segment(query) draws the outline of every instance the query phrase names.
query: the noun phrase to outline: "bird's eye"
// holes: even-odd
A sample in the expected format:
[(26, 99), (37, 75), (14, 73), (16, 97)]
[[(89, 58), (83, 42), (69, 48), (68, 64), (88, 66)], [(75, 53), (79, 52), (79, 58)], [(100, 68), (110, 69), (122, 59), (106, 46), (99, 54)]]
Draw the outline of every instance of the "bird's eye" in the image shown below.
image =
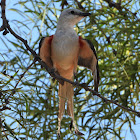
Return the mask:
[(74, 14), (76, 12), (72, 11), (71, 10), (71, 14)]

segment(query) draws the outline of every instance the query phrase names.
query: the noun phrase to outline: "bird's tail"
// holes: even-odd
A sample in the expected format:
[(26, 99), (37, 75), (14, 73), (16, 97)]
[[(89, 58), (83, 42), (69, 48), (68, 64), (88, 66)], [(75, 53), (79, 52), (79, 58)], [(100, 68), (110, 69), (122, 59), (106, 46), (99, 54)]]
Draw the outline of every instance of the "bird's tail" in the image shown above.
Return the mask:
[(65, 109), (65, 103), (67, 99), (66, 96), (67, 87), (66, 89), (66, 83), (65, 81), (63, 85), (59, 84), (59, 89), (58, 93), (59, 97), (59, 108), (58, 121), (62, 122), (60, 121), (62, 120)]
[(58, 119), (58, 130), (57, 133), (59, 137), (60, 135), (61, 121), (62, 120), (65, 109), (65, 104), (67, 97), (66, 99), (66, 94), (67, 88), (66, 87), (66, 83), (65, 81), (63, 85), (59, 84), (59, 89), (58, 93), (59, 99), (59, 106)]
[(74, 105), (73, 107), (74, 104), (73, 103), (74, 89), (72, 84), (68, 83), (66, 83), (67, 90), (66, 94), (67, 100), (67, 113), (72, 119), (72, 121), (70, 127), (70, 131), (73, 125), (74, 126), (75, 132), (77, 135), (85, 135), (79, 131), (75, 123), (74, 116)]
[(58, 90), (59, 98), (59, 113), (58, 118), (61, 122), (65, 109), (65, 102), (67, 102), (67, 114), (72, 117), (73, 115), (73, 98), (74, 92), (73, 87), (70, 83), (66, 82), (64, 82), (64, 85), (59, 84), (59, 92)]
[(66, 86), (67, 90), (66, 94), (67, 100), (67, 114), (73, 119), (74, 119), (74, 115), (73, 106), (73, 98), (74, 92), (73, 85), (69, 83), (66, 82)]
[(63, 85), (59, 84), (59, 92), (58, 90), (59, 98), (59, 106), (58, 121), (58, 135), (60, 134), (61, 120), (62, 120), (65, 109), (65, 103), (67, 100), (67, 111), (68, 115), (73, 119), (71, 120), (74, 120), (73, 105), (73, 96), (74, 94), (73, 87), (70, 83), (64, 82), (64, 83)]
[(59, 84), (59, 93), (58, 91), (59, 95), (59, 107), (58, 122), (58, 135), (60, 134), (61, 120), (62, 120), (65, 109), (65, 103), (67, 100), (67, 113), (72, 119), (72, 123), (70, 127), (70, 129), (73, 125), (75, 129), (75, 133), (79, 135), (83, 135), (84, 134), (80, 132), (77, 127), (74, 120), (74, 115), (73, 102), (73, 98), (74, 92), (73, 85), (67, 82), (64, 82), (64, 85)]

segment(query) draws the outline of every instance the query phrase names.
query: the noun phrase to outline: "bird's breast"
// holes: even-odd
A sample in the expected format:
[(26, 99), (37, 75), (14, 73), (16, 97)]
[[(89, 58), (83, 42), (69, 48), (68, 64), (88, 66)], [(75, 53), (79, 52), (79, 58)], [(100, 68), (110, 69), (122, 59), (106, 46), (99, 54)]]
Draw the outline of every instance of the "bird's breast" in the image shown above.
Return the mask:
[(61, 67), (65, 69), (67, 69), (72, 66), (75, 60), (78, 56), (79, 48), (79, 44), (78, 46), (79, 42), (79, 39), (77, 35), (64, 35), (56, 36), (54, 35), (52, 42), (51, 51), (51, 55), (53, 63), (56, 63)]

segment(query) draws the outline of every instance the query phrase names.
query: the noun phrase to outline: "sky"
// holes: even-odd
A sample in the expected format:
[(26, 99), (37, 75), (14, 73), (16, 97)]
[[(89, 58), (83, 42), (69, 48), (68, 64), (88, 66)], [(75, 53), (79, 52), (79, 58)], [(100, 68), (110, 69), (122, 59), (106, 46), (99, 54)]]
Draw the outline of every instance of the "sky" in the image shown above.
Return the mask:
[[(15, 19), (17, 19), (21, 21), (23, 20), (21, 16), (20, 16), (14, 12), (8, 10), (6, 11), (7, 13), (6, 14), (7, 18), (9, 21)], [(140, 131), (139, 133), (140, 129), (140, 120), (138, 117), (136, 120), (136, 125), (132, 125), (132, 127), (134, 130), (138, 139), (139, 140), (140, 140)], [(123, 132), (126, 134), (126, 140), (134, 140), (134, 139), (133, 135), (132, 135), (127, 127), (128, 127), (127, 125), (125, 130), (128, 130)], [(10, 0), (9, 1), (7, 0), (7, 9), (11, 8), (15, 2), (16, 1)], [(4, 45), (0, 39), (0, 44), (2, 44), (1, 48), (0, 46), (0, 51), (2, 52), (6, 50), (5, 46)], [(14, 37), (10, 37), (12, 36), (9, 34), (5, 35), (8, 37), (9, 37), (14, 40)], [(12, 26), (10, 27), (15, 28), (15, 25), (11, 24)], [(0, 25), (2, 21), (0, 18)], [(14, 7), (19, 8), (17, 6)], [(54, 30), (52, 33), (53, 35)], [(2, 36), (1, 37), (4, 39)], [(26, 30), (25, 31), (26, 33)]]

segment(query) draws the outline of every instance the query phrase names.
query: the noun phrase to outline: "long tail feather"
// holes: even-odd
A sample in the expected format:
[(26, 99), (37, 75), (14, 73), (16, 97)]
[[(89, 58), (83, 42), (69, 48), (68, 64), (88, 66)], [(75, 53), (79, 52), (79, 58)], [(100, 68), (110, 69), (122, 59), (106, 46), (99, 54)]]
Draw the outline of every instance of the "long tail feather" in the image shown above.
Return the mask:
[(66, 87), (66, 82), (64, 82), (64, 85), (59, 84), (59, 89), (58, 93), (59, 97), (59, 107), (58, 120), (58, 132), (57, 133), (59, 137), (60, 135), (61, 121), (62, 120), (65, 109), (66, 95), (67, 88)]
[(73, 96), (74, 94), (73, 85), (69, 84), (71, 83), (64, 82), (64, 85), (61, 85), (60, 83), (59, 88), (59, 107), (58, 122), (58, 136), (60, 136), (60, 134), (61, 120), (62, 120), (65, 109), (65, 103), (67, 100), (67, 113), (72, 119), (72, 125), (71, 123), (70, 128), (71, 130), (72, 126), (74, 126), (75, 132), (77, 135), (82, 135), (84, 134), (80, 132), (77, 127), (74, 120), (74, 116), (73, 101)]

